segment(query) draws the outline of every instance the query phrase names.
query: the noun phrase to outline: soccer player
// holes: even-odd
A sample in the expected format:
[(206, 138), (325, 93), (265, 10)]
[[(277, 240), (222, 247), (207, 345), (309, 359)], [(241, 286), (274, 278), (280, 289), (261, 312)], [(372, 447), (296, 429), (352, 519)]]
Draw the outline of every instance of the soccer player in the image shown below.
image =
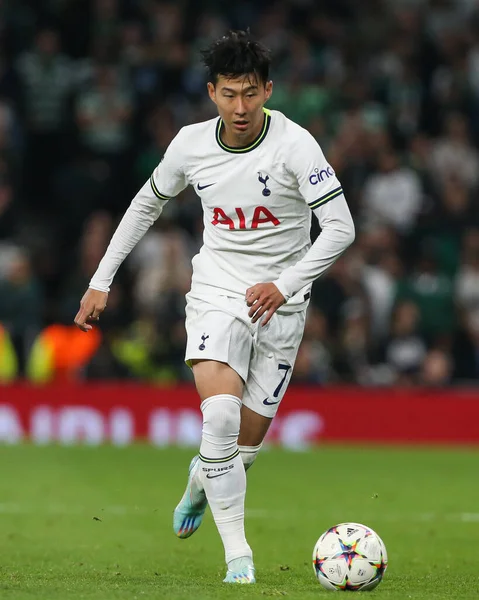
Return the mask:
[[(252, 465), (288, 385), (303, 332), (311, 285), (345, 250), (354, 240), (354, 225), (339, 181), (313, 136), (279, 112), (263, 108), (274, 88), (269, 78), (270, 52), (243, 31), (229, 32), (202, 53), (209, 77), (207, 88), (210, 99), (217, 105), (219, 118), (183, 127), (172, 141), (159, 165), (133, 200), (120, 223), (80, 305), (75, 322), (84, 332), (92, 328), (87, 320), (95, 320), (106, 307), (108, 290), (121, 263), (158, 217), (165, 203), (191, 184), (200, 198), (204, 214), (204, 245), (194, 258), (191, 291), (186, 295), (187, 364), (192, 368), (204, 418), (199, 454), (191, 461), (186, 491), (174, 512), (173, 525), (177, 537), (186, 538), (197, 531), (208, 503), (225, 549), (228, 583), (255, 583), (255, 572), (252, 551), (245, 538), (244, 513), (247, 469)], [(312, 246), (310, 242), (311, 210), (316, 215), (322, 230)]]

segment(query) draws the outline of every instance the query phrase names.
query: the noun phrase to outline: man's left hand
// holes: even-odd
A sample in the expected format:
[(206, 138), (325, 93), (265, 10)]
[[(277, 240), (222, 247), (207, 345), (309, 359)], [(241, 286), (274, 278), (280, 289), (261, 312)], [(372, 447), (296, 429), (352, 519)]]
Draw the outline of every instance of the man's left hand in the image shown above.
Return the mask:
[(286, 302), (285, 298), (278, 289), (275, 284), (271, 283), (259, 283), (246, 290), (246, 300), (247, 306), (251, 308), (248, 314), (252, 319), (253, 323), (257, 322), (263, 315), (266, 315), (261, 324), (263, 327), (267, 324), (276, 310)]

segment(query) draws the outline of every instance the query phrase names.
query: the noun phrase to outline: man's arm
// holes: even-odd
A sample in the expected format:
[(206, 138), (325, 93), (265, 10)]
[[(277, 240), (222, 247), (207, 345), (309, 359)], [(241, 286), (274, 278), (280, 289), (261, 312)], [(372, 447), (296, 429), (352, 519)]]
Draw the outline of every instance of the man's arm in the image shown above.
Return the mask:
[(304, 287), (310, 284), (325, 272), (353, 242), (355, 237), (354, 224), (340, 183), (324, 155), (321, 148), (311, 134), (304, 130), (300, 130), (300, 134), (296, 140), (287, 167), (298, 183), (299, 191), (319, 222), (321, 229), (321, 233), (304, 257), (294, 265), (285, 269), (274, 283), (287, 301)]
[(110, 286), (118, 269), (124, 260), (159, 216), (168, 199), (159, 199), (153, 192), (151, 180), (142, 187), (129, 206), (116, 230), (104, 255), (97, 269), (90, 282), (89, 287), (80, 302), (80, 308), (73, 322), (82, 330), (86, 332), (92, 328), (86, 321), (91, 320), (98, 320), (100, 315), (106, 307)]
[(284, 270), (275, 282), (257, 284), (246, 291), (246, 302), (250, 309), (249, 314), (254, 323), (266, 313), (261, 325), (265, 326), (276, 310), (304, 287), (310, 284), (325, 272), (349, 246), (355, 240), (354, 224), (341, 186), (334, 172), (326, 160), (320, 147), (311, 135), (303, 130), (303, 134), (296, 147), (290, 154), (290, 162), (288, 168), (298, 182), (299, 191), (319, 221), (322, 231), (304, 257), (294, 265)]
[(285, 297), (286, 301), (304, 287), (313, 282), (325, 272), (341, 255), (351, 245), (355, 238), (355, 227), (343, 192), (326, 204), (313, 209), (314, 213), (318, 220), (322, 231), (304, 257), (294, 265), (284, 270), (278, 279), (274, 282), (281, 294)]
[(176, 195), (186, 187), (187, 182), (183, 169), (184, 160), (178, 140), (180, 133), (169, 146), (164, 157), (149, 179), (140, 190), (132, 201), (114, 234), (104, 256), (90, 282), (89, 288), (81, 300), (80, 308), (74, 320), (75, 324), (83, 331), (88, 331), (92, 327), (86, 323), (90, 319), (97, 320), (101, 312), (105, 309), (110, 286), (119, 267), (128, 255), (160, 215), (163, 208), (170, 198)]
[(284, 270), (275, 282), (257, 284), (246, 291), (246, 303), (250, 307), (249, 315), (254, 323), (266, 313), (261, 326), (266, 325), (276, 310), (305, 286), (313, 282), (329, 268), (349, 246), (354, 240), (354, 224), (343, 193), (336, 199), (334, 204), (330, 203), (313, 210), (322, 228), (321, 233), (304, 257), (294, 265)]
[(168, 201), (167, 197), (158, 197), (153, 191), (153, 177), (145, 183), (133, 200), (125, 213), (112, 238), (104, 256), (91, 280), (89, 287), (99, 291), (108, 292), (114, 277), (121, 264), (157, 219)]

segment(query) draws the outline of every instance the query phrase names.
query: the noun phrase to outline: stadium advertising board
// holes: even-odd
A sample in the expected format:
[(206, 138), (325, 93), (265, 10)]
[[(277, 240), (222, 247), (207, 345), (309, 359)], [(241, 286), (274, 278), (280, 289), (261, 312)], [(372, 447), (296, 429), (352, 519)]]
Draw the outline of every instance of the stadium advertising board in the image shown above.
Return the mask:
[[(143, 440), (158, 446), (174, 445), (198, 446), (201, 434), (201, 416), (196, 392), (193, 387), (158, 388), (128, 384), (86, 384), (37, 387), (22, 385), (0, 387), (0, 443), (17, 443), (28, 440), (38, 444), (52, 443), (69, 444), (82, 443), (94, 445), (104, 443), (124, 445)], [(416, 444), (428, 443), (449, 444), (479, 444), (479, 398), (476, 390), (388, 389), (290, 387), (268, 435), (268, 441), (291, 449), (301, 449), (313, 444), (325, 442)]]

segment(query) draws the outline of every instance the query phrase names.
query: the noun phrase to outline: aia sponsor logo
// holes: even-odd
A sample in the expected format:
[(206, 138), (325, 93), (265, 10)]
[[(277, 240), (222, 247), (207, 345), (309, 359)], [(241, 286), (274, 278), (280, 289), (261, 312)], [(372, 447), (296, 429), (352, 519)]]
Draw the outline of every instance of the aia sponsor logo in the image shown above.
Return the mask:
[(213, 220), (210, 222), (215, 226), (220, 225), (227, 226), (230, 230), (239, 229), (257, 229), (261, 224), (271, 223), (275, 226), (279, 225), (280, 223), (279, 219), (267, 208), (263, 206), (257, 206), (254, 210), (251, 220), (247, 218), (242, 208), (235, 208), (235, 216), (227, 215), (224, 209), (217, 207), (213, 209)]

